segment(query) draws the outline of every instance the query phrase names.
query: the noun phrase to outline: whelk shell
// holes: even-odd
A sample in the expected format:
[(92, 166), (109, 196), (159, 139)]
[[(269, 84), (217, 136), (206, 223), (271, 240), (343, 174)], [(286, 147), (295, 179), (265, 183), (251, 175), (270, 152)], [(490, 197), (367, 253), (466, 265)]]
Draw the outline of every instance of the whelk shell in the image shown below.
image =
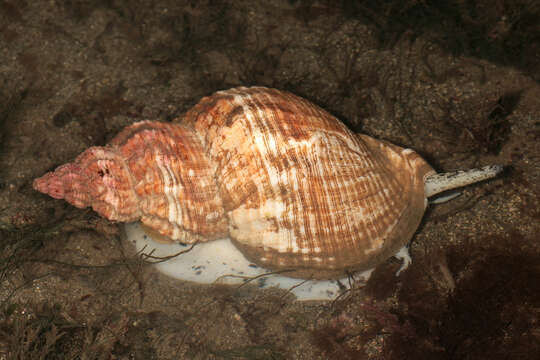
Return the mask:
[[(314, 104), (287, 92), (261, 87), (241, 87), (219, 92), (204, 98), (176, 123), (142, 121), (125, 128), (107, 146), (89, 148), (71, 163), (64, 165), (34, 181), (34, 188), (55, 198), (62, 198), (78, 207), (90, 206), (101, 215), (111, 220), (126, 222), (140, 221), (147, 227), (170, 239), (186, 244), (207, 242), (228, 237), (248, 260), (266, 269), (287, 271), (286, 276), (307, 279), (337, 279), (349, 273), (368, 271), (392, 256), (404, 258), (404, 269), (409, 261), (406, 246), (419, 225), (427, 204), (427, 197), (443, 191), (496, 176), (503, 167), (493, 166), (450, 174), (437, 174), (416, 152), (361, 134), (354, 134), (340, 121)], [(246, 264), (239, 270), (228, 266), (227, 271), (246, 273)]]

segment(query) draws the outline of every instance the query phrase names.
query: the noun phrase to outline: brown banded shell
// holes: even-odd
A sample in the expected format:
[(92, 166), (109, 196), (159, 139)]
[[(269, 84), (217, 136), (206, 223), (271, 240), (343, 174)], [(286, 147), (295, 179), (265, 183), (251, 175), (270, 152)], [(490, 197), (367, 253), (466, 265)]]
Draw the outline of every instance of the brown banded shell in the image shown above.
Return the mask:
[(286, 92), (260, 87), (223, 90), (203, 99), (183, 116), (179, 124), (143, 121), (126, 128), (105, 147), (88, 149), (74, 161), (35, 181), (34, 188), (57, 198), (63, 198), (79, 208), (89, 206), (108, 219), (122, 221), (141, 221), (147, 226), (172, 239), (184, 242), (207, 241), (228, 235), (250, 260), (270, 269), (293, 269), (291, 276), (321, 278), (341, 277), (345, 272), (372, 268), (398, 252), (411, 238), (422, 218), (425, 208), (424, 178), (435, 171), (413, 151), (351, 132), (342, 122), (312, 103)]
[(263, 88), (239, 88), (221, 92), (204, 99), (186, 114), (182, 123), (193, 127), (202, 137), (209, 159), (216, 165), (216, 178), (228, 219), (230, 236), (251, 260), (271, 268), (289, 268), (306, 269), (311, 274), (315, 268), (317, 277), (331, 277), (341, 275), (345, 269), (364, 270), (372, 267), (393, 255), (410, 240), (422, 217), (425, 209), (423, 176), (434, 171), (416, 153), (363, 135), (355, 135), (342, 122), (312, 103), (286, 92)]

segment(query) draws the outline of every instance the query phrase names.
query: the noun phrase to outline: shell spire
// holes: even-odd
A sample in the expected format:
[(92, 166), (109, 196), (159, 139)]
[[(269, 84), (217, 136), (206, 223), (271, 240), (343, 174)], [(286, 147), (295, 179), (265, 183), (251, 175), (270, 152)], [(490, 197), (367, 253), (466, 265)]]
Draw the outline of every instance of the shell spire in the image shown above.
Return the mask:
[(39, 178), (34, 180), (33, 185), (34, 189), (58, 199), (62, 199), (79, 208), (91, 207), (102, 216), (115, 221), (134, 221), (140, 218), (139, 200), (133, 190), (129, 173), (124, 161), (119, 155), (117, 149), (109, 147), (91, 147), (81, 154), (71, 163), (65, 164)]
[(91, 207), (102, 216), (110, 220), (129, 222), (140, 220), (148, 227), (171, 239), (186, 242), (205, 241), (226, 236), (226, 227), (223, 209), (213, 175), (213, 168), (206, 158), (198, 137), (191, 129), (181, 126), (157, 122), (143, 121), (128, 127), (116, 136), (107, 147), (91, 147), (77, 157), (73, 163), (66, 164), (34, 181), (33, 188), (58, 199), (64, 199), (78, 208)]

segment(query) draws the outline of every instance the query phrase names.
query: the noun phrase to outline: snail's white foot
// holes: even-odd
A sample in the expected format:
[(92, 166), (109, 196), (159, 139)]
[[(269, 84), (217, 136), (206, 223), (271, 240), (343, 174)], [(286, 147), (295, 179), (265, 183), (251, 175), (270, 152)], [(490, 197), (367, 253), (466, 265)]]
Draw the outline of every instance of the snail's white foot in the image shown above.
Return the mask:
[[(241, 285), (248, 281), (261, 288), (278, 287), (290, 291), (300, 300), (333, 300), (345, 290), (349, 289), (352, 283), (348, 276), (338, 280), (306, 280), (288, 277), (260, 267), (250, 262), (236, 247), (230, 239), (222, 239), (198, 244), (194, 246), (177, 243), (161, 243), (153, 241), (145, 232), (138, 222), (125, 224), (125, 233), (128, 242), (133, 243), (139, 255), (143, 259), (149, 262), (155, 262), (155, 268), (164, 274), (177, 279), (206, 284), (218, 284)], [(367, 281), (373, 269), (354, 275), (354, 280)], [(175, 254), (179, 255), (163, 261), (155, 257), (167, 257)]]
[(398, 271), (396, 272), (396, 276), (400, 276), (398, 275), (404, 270), (408, 268), (408, 267), (412, 262), (411, 255), (410, 257), (408, 246), (404, 246), (393, 256), (396, 258), (402, 261), (402, 264)]
[(438, 204), (443, 203), (458, 197), (462, 194), (462, 192), (456, 191), (443, 196), (438, 196), (438, 197), (434, 199), (430, 199), (429, 202), (431, 204)]

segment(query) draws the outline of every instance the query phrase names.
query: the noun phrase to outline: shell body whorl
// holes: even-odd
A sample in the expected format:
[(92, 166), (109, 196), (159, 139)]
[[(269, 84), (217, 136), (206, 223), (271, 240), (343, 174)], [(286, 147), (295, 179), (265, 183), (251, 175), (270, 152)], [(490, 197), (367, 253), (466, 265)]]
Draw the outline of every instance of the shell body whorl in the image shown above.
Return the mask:
[[(92, 182), (80, 182), (78, 174), (55, 176), (60, 169), (35, 181), (34, 187), (40, 191), (63, 197), (78, 207), (91, 206), (97, 210), (103, 203), (124, 217), (112, 216), (113, 211), (99, 211), (103, 216), (121, 221), (141, 220), (147, 226), (170, 238), (184, 242), (207, 241), (228, 235), (250, 260), (270, 269), (292, 269), (291, 276), (319, 278), (343, 277), (344, 272), (372, 268), (393, 255), (409, 241), (421, 220), (425, 209), (424, 178), (434, 170), (414, 152), (367, 136), (354, 134), (336, 118), (312, 103), (286, 92), (260, 87), (222, 90), (203, 99), (183, 116), (178, 124), (144, 121), (123, 129), (103, 151), (114, 154), (120, 170), (112, 186), (126, 188), (127, 198), (107, 196), (102, 188), (91, 192)], [(83, 153), (68, 170), (75, 173), (91, 168), (82, 178), (99, 180), (110, 173), (99, 154), (87, 155)], [(84, 193), (84, 201), (70, 201), (65, 193)]]
[(310, 102), (286, 92), (257, 87), (253, 88), (240, 88), (219, 92), (202, 100), (184, 116), (182, 123), (195, 129), (202, 137), (209, 159), (216, 167), (216, 180), (227, 216), (230, 236), (251, 260), (266, 267), (276, 269), (294, 269), (292, 276), (327, 278), (343, 275), (344, 270), (363, 270), (373, 267), (394, 254), (410, 240), (420, 221), (425, 209), (423, 176), (434, 171), (415, 152), (361, 135), (355, 135), (339, 120)]

